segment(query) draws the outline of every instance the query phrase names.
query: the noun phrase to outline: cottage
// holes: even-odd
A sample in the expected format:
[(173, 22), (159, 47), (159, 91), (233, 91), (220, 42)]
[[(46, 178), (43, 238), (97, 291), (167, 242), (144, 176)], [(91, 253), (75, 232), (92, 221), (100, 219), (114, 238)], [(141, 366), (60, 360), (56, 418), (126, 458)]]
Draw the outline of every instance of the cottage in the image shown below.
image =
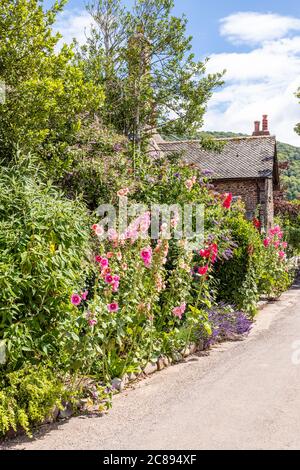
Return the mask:
[(262, 226), (267, 229), (272, 226), (274, 217), (273, 196), (274, 191), (279, 189), (279, 173), (276, 146), (276, 138), (269, 133), (267, 116), (264, 114), (262, 130), (260, 130), (260, 121), (255, 121), (255, 129), (251, 137), (238, 137), (222, 139), (226, 143), (220, 152), (205, 150), (200, 146), (199, 141), (165, 141), (158, 136), (154, 138), (153, 144), (157, 153), (161, 156), (179, 152), (185, 161), (196, 164), (203, 170), (209, 170), (216, 190), (222, 192), (230, 192), (235, 196), (240, 196), (245, 204), (247, 218), (252, 219), (258, 207), (259, 215)]

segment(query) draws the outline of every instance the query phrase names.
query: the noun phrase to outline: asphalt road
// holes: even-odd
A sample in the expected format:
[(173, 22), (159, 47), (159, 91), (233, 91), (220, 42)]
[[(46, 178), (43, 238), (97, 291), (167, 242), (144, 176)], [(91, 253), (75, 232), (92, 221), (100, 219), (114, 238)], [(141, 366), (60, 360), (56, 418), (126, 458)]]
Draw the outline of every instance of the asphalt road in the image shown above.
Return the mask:
[(295, 286), (277, 302), (267, 305), (260, 313), (253, 331), (245, 341), (225, 343), (214, 348), (208, 356), (193, 356), (184, 363), (173, 366), (142, 381), (114, 399), (113, 409), (104, 417), (76, 417), (66, 421), (41, 428), (32, 439), (22, 438), (11, 442), (1, 448), (20, 449), (183, 449), (300, 449), (300, 286)]

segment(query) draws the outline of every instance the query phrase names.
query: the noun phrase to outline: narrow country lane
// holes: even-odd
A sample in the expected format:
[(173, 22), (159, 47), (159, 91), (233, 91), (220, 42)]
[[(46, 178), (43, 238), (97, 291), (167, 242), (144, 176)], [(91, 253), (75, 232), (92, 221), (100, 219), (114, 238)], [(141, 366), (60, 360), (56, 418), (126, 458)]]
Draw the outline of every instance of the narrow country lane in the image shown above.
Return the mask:
[(300, 449), (300, 366), (292, 362), (292, 354), (297, 359), (293, 345), (298, 340), (300, 345), (300, 285), (298, 284), (282, 296), (281, 300), (268, 305), (260, 313), (251, 335), (244, 342), (226, 343), (214, 348), (209, 356), (193, 356), (184, 363), (171, 367), (137, 384), (133, 390), (129, 390), (114, 399), (113, 409), (104, 417), (78, 417), (40, 429), (32, 440), (21, 438), (1, 447), (15, 449), (225, 449)]

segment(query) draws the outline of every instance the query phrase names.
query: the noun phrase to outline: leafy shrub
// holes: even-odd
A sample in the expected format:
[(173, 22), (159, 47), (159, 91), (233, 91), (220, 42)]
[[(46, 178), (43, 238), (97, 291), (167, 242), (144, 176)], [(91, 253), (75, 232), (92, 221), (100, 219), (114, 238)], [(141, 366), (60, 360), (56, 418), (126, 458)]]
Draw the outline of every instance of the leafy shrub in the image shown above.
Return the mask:
[(259, 299), (258, 280), (260, 276), (260, 268), (261, 266), (260, 255), (262, 248), (261, 238), (258, 231), (253, 225), (244, 218), (243, 214), (232, 213), (233, 217), (227, 220), (228, 227), (232, 238), (236, 244), (231, 259), (225, 260), (217, 264), (215, 272), (215, 279), (217, 283), (218, 300), (227, 302), (235, 306), (239, 309), (252, 313), (256, 312), (256, 306)]
[(73, 286), (79, 286), (86, 267), (86, 260), (89, 250), (88, 242), (89, 235), (86, 229), (88, 218), (85, 210), (78, 202), (65, 199), (62, 194), (46, 182), (41, 181), (41, 173), (30, 159), (18, 156), (15, 165), (8, 167), (0, 166), (0, 310), (1, 314), (0, 331), (0, 339), (4, 339), (7, 345), (9, 369), (21, 366), (26, 357), (39, 361), (42, 358), (54, 353), (59, 347), (62, 325), (67, 330), (71, 311), (69, 300)]
[(41, 423), (52, 414), (55, 407), (62, 408), (62, 401), (70, 399), (72, 394), (64, 386), (62, 381), (53, 371), (44, 364), (39, 366), (27, 366), (17, 371), (7, 374), (0, 382), (0, 434), (4, 434), (12, 428), (15, 432), (21, 426), (30, 436), (30, 428), (33, 423)]

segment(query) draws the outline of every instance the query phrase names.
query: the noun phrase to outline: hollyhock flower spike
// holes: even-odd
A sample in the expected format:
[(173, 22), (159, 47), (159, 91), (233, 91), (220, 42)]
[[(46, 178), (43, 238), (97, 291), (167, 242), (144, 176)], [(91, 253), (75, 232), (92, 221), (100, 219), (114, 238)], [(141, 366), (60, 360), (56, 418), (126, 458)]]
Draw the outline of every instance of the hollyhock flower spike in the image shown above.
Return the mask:
[(81, 298), (79, 294), (74, 293), (73, 295), (72, 293), (71, 299), (71, 303), (76, 306), (80, 305), (82, 299)]

